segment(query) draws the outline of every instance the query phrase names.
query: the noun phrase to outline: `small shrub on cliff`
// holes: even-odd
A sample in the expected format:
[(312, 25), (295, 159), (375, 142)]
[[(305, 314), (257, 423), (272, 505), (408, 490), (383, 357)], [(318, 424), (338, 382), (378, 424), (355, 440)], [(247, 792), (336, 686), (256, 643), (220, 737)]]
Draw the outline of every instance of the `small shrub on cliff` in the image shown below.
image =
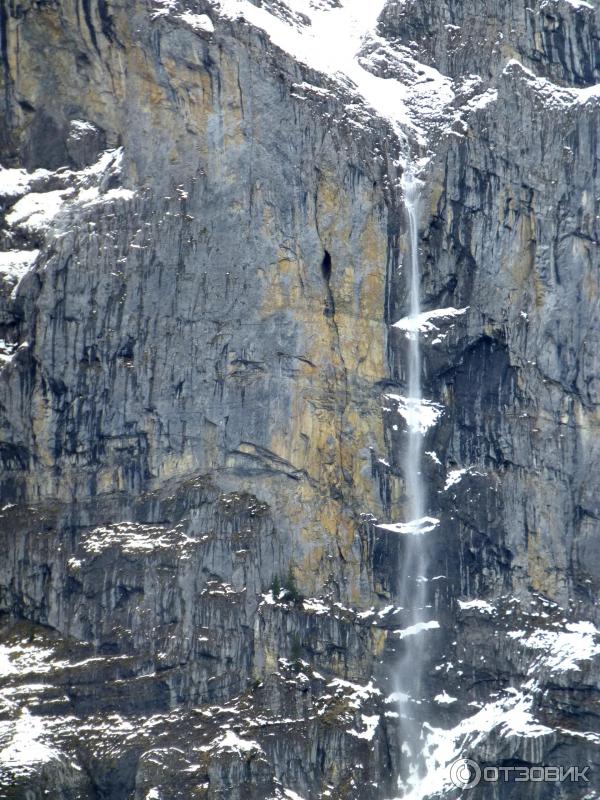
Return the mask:
[(285, 590), (287, 599), (296, 604), (302, 603), (303, 597), (298, 589), (291, 566), (289, 566), (288, 574), (284, 582), (283, 587)]

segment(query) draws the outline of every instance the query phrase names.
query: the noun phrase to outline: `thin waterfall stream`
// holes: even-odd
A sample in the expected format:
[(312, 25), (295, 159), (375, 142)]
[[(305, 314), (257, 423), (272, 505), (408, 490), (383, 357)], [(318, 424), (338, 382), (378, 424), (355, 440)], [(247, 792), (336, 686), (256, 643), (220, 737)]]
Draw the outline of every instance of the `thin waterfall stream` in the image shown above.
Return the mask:
[(417, 524), (425, 515), (425, 493), (421, 472), (423, 440), (420, 423), (420, 418), (422, 399), (421, 370), (422, 370), (419, 329), (420, 301), (420, 278), (418, 246), (419, 194), (419, 181), (409, 172), (404, 181), (405, 203), (409, 221), (410, 241), (410, 310), (409, 319), (412, 324), (412, 329), (409, 333), (409, 345), (407, 378), (408, 388), (408, 444), (405, 463), (405, 474), (409, 521)]
[(426, 493), (422, 477), (423, 433), (421, 422), (422, 404), (422, 362), (420, 345), (419, 316), (421, 312), (418, 238), (420, 182), (408, 169), (404, 175), (402, 185), (409, 228), (408, 278), (409, 282), (408, 352), (406, 381), (408, 392), (406, 400), (406, 413), (407, 428), (404, 467), (406, 494), (406, 517), (401, 541), (398, 583), (399, 601), (403, 611), (403, 630), (397, 676), (397, 692), (400, 720), (400, 733), (403, 765), (398, 783), (405, 796), (418, 797), (418, 786), (420, 777), (421, 725), (415, 715), (421, 695), (425, 638), (421, 633), (426, 624), (426, 582), (424, 574), (426, 567), (425, 534), (429, 520), (426, 516)]

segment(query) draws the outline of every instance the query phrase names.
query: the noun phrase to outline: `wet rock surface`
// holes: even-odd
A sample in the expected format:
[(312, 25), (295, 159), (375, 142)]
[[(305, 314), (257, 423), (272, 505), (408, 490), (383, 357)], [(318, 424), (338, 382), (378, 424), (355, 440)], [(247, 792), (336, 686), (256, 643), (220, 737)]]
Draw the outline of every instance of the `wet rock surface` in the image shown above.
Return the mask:
[[(345, 3), (248, 3), (233, 14), (230, 2), (0, 2), (1, 91), (0, 169), (0, 798), (76, 800), (456, 798), (466, 795), (450, 781), (448, 764), (464, 756), (483, 766), (589, 766), (588, 782), (529, 782), (527, 797), (596, 799), (600, 784), (600, 635), (598, 631), (598, 263), (597, 244), (598, 10), (588, 2), (386, 2), (361, 47), (362, 74), (340, 75), (299, 50), (293, 35), (309, 41), (318, 9), (342, 10)], [(420, 233), (426, 482), (431, 528), (426, 539), (428, 623), (413, 631), (397, 601), (399, 565), (406, 554), (405, 520), (407, 229), (399, 180), (408, 157), (423, 165)], [(421, 753), (407, 755), (395, 696), (397, 663), (418, 637), (427, 637), (421, 691), (408, 707), (423, 729)], [(467, 790), (475, 798), (522, 798), (523, 784), (504, 781)], [(360, 94), (380, 80), (395, 114), (382, 115), (377, 92)], [(409, 767), (417, 760), (420, 772), (415, 789)], [(396, 81), (412, 87), (401, 102)]]

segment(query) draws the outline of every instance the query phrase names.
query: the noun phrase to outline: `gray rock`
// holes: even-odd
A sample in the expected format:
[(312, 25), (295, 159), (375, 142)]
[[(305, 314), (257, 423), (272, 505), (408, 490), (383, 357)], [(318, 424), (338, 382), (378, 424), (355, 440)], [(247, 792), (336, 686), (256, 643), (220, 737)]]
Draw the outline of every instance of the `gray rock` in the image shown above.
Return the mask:
[[(375, 36), (364, 42), (360, 62), (375, 76), (412, 85), (403, 131), (373, 112), (348, 81), (324, 74), (276, 46), (266, 32), (210, 3), (116, 2), (0, 5), (3, 110), (0, 162), (15, 171), (0, 174), (0, 447), (2, 504), (0, 514), (0, 788), (9, 799), (133, 800), (393, 797), (416, 760), (422, 799), (463, 796), (448, 780), (447, 761), (464, 755), (484, 766), (591, 766), (591, 783), (529, 783), (526, 796), (536, 799), (597, 797), (600, 670), (598, 622), (598, 319), (597, 219), (598, 35), (595, 9), (583, 2), (385, 2)], [(394, 692), (400, 655), (417, 653), (397, 577), (411, 541), (379, 525), (405, 518), (404, 422), (390, 396), (406, 392), (406, 335), (392, 325), (407, 313), (407, 232), (399, 179), (409, 151), (425, 163), (419, 238), (423, 307), (461, 311), (436, 318), (422, 336), (425, 396), (443, 412), (426, 434), (424, 463), (430, 512), (440, 523), (426, 540), (429, 627), (418, 697), (404, 705), (426, 736), (421, 753), (408, 759)], [(249, 5), (309, 35), (311, 18), (279, 1)], [(503, 782), (471, 789), (472, 797), (521, 798), (521, 784)], [(433, 67), (450, 79), (447, 99), (429, 103)], [(23, 754), (25, 730), (36, 747)]]

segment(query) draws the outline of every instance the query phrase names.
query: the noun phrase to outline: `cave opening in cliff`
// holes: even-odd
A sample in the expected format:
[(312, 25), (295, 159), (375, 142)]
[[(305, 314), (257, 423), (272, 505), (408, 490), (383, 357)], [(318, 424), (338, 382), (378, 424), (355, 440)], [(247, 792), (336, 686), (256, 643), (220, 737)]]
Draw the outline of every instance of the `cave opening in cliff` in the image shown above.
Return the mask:
[(323, 258), (321, 264), (321, 272), (324, 279), (328, 284), (330, 280), (332, 272), (332, 263), (331, 256), (328, 250), (325, 250)]

